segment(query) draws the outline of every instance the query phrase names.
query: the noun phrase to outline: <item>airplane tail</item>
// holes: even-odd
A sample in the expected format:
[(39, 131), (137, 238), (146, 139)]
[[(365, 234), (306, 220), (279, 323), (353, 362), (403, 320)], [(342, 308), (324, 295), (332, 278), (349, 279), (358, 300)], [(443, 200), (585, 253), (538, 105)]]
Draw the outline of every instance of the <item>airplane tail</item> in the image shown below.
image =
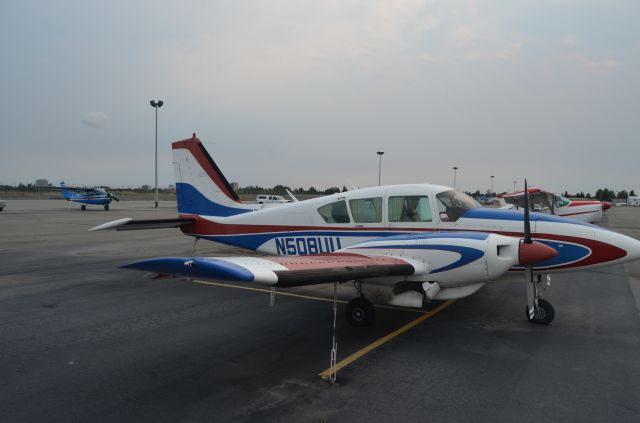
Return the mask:
[(69, 199), (73, 196), (73, 192), (66, 189), (65, 190), (66, 186), (64, 181), (60, 182), (60, 187), (64, 189), (63, 192), (63, 198), (65, 199)]
[(194, 132), (193, 137), (172, 143), (178, 212), (182, 214), (189, 214), (224, 217), (252, 211), (252, 207), (242, 204), (238, 196), (211, 157)]

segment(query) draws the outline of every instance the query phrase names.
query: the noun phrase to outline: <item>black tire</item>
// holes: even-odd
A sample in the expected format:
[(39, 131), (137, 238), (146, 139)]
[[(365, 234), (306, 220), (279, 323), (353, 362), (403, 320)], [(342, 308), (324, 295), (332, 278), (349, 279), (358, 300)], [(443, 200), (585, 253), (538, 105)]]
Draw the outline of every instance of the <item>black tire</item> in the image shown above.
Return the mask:
[(3, 207), (0, 207), (0, 212), (3, 211)]
[(360, 297), (352, 300), (348, 303), (345, 311), (346, 315), (346, 319), (349, 324), (356, 326), (369, 326), (373, 324), (375, 320), (375, 309), (372, 303), (364, 297)]
[(109, 205), (107, 204), (104, 205), (104, 210), (107, 211), (109, 211)]
[(86, 205), (82, 204), (84, 205), (81, 205), (81, 209), (82, 211), (86, 211)]
[(525, 313), (528, 320), (532, 323), (548, 325), (552, 322), (555, 316), (555, 311), (553, 306), (547, 301), (543, 299), (538, 299), (538, 312), (534, 315), (533, 319), (529, 318), (528, 307), (525, 308)]

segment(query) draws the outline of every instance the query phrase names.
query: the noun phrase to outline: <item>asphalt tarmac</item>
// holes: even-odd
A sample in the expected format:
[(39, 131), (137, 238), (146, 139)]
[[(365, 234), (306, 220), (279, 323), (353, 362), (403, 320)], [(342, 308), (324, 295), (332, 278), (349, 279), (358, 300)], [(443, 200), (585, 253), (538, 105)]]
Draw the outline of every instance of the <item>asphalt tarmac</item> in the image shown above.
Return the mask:
[[(50, 200), (10, 201), (0, 216), (0, 420), (4, 422), (216, 422), (271, 421), (304, 422), (402, 421), (581, 422), (638, 422), (640, 413), (640, 321), (634, 289), (640, 267), (620, 265), (588, 272), (554, 275), (551, 290), (545, 297), (556, 307), (556, 318), (550, 326), (532, 325), (525, 320), (525, 291), (523, 282), (488, 284), (471, 297), (457, 301), (445, 309), (362, 356), (339, 372), (337, 383), (331, 386), (317, 375), (329, 366), (331, 303), (307, 298), (278, 296), (272, 309), (267, 293), (171, 279), (151, 280), (116, 267), (135, 259), (167, 255), (191, 255), (194, 241), (175, 230), (87, 233), (89, 227), (120, 217), (148, 218), (175, 217), (175, 204), (162, 202), (159, 210), (152, 209), (150, 202), (119, 202), (108, 213), (95, 206), (82, 213), (77, 206)], [(407, 311), (379, 309), (376, 324), (369, 328), (351, 328), (342, 317), (342, 304), (338, 322), (338, 361), (421, 316)], [(640, 235), (640, 208), (617, 207), (607, 212), (606, 225), (636, 236)], [(200, 240), (196, 255), (235, 255), (241, 251)], [(288, 291), (329, 298), (331, 287)], [(344, 288), (340, 297), (349, 298), (349, 290)]]

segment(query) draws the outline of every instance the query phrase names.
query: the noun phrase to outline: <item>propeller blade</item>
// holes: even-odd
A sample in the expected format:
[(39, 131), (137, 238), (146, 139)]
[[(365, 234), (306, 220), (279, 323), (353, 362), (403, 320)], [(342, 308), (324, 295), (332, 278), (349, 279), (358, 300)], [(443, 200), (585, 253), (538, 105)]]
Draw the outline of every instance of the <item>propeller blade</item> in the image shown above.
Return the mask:
[(530, 222), (530, 214), (529, 216), (530, 208), (529, 195), (528, 190), (527, 181), (525, 178), (524, 189), (524, 243), (528, 244), (532, 243), (531, 235)]
[(117, 202), (121, 201), (116, 197), (117, 196), (112, 195), (111, 194), (111, 198)]

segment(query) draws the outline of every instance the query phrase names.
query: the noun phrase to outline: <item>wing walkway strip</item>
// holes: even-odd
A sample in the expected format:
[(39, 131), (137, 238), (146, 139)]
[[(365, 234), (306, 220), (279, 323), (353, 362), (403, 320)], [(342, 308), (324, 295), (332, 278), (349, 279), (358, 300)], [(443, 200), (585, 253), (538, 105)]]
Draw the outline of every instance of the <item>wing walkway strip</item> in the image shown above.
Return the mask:
[[(336, 372), (342, 369), (360, 358), (371, 351), (387, 342), (433, 316), (439, 313), (456, 301), (454, 300), (448, 300), (434, 309), (426, 313), (419, 317), (396, 330), (383, 337), (354, 353), (344, 359), (336, 364)], [(324, 379), (328, 379), (333, 370), (331, 367), (317, 374)]]

